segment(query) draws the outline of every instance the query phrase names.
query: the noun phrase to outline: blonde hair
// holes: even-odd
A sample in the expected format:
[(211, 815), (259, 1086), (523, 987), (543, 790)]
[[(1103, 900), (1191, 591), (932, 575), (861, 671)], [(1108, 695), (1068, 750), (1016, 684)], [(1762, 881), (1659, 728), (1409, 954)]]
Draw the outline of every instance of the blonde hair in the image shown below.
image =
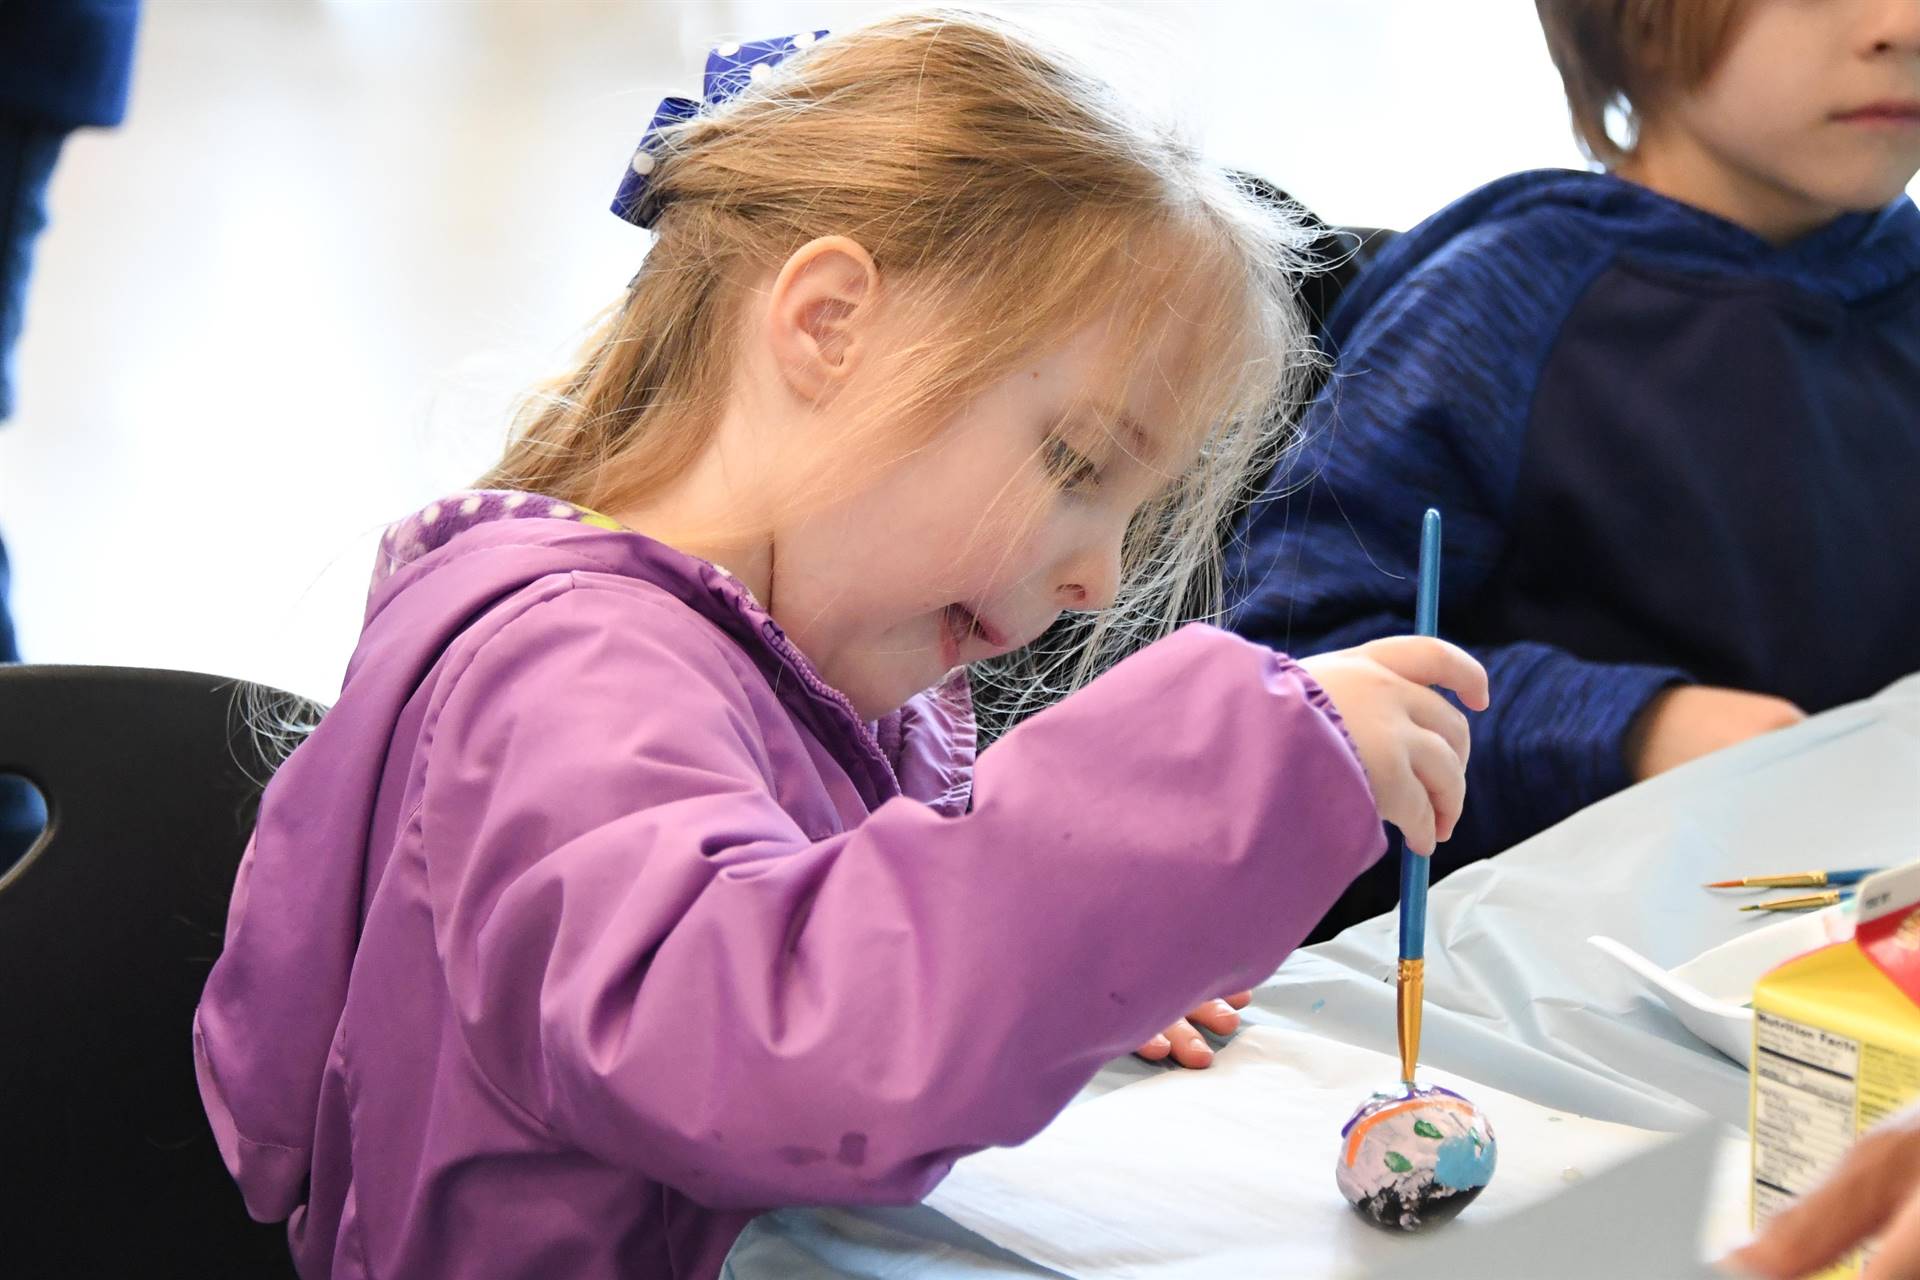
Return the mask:
[[(1175, 135), (1139, 123), (1094, 78), (999, 18), (946, 10), (891, 17), (799, 52), (732, 101), (666, 131), (649, 191), (660, 207), (655, 241), (628, 289), (591, 335), (579, 366), (528, 398), (507, 454), (481, 485), (527, 489), (596, 509), (621, 509), (645, 500), (684, 473), (705, 448), (722, 411), (740, 348), (744, 284), (774, 271), (799, 247), (826, 234), (853, 237), (871, 253), (886, 288), (898, 281), (936, 321), (861, 441), (878, 466), (920, 447), (970, 397), (1101, 316), (1116, 316), (1134, 337), (1163, 322), (1176, 293), (1200, 338), (1170, 378), (1186, 389), (1181, 416), (1212, 428), (1198, 463), (1137, 516), (1124, 552), (1122, 597), (1063, 652), (1025, 652), (989, 676), (1015, 692), (1016, 715), (1076, 684), (1134, 645), (1219, 608), (1219, 536), (1233, 504), (1274, 462), (1275, 425), (1291, 413), (1311, 348), (1293, 290), (1305, 236), (1293, 214), (1262, 203)], [(822, 502), (844, 473), (793, 485), (794, 503)]]
[[(1552, 59), (1561, 75), (1576, 136), (1589, 158), (1608, 168), (1626, 160), (1636, 145), (1642, 126), (1667, 93), (1689, 91), (1708, 78), (1732, 37), (1748, 0), (1535, 0)], [(1609, 113), (1617, 113), (1624, 122), (1625, 136), (1616, 140), (1608, 124)]]

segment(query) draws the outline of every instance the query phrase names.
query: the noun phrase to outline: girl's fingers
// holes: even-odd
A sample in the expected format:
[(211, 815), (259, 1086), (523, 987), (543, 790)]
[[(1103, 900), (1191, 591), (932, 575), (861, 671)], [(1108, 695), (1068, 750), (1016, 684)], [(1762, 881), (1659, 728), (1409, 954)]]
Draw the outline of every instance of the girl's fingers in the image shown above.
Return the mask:
[(1202, 1026), (1218, 1035), (1228, 1035), (1238, 1028), (1240, 1019), (1236, 1007), (1225, 1000), (1211, 1000), (1189, 1013), (1186, 1020), (1190, 1024)]
[(1436, 841), (1450, 837), (1464, 805), (1466, 783), (1460, 759), (1454, 754), (1452, 746), (1437, 734), (1423, 730), (1415, 730), (1408, 747), (1408, 761), (1427, 797)]
[(1152, 1063), (1171, 1059), (1180, 1065), (1191, 1068), (1202, 1068), (1210, 1065), (1214, 1055), (1211, 1047), (1203, 1036), (1184, 1018), (1153, 1039), (1136, 1051), (1136, 1056)]
[(1408, 713), (1413, 722), (1422, 728), (1439, 735), (1448, 745), (1464, 767), (1470, 757), (1471, 739), (1470, 727), (1465, 715), (1442, 695), (1427, 689), (1419, 689), (1409, 703)]
[(1181, 1065), (1190, 1068), (1202, 1068), (1210, 1065), (1213, 1057), (1213, 1050), (1202, 1035), (1186, 1020), (1182, 1020), (1165, 1033), (1172, 1042), (1172, 1058)]
[(1382, 815), (1400, 829), (1407, 848), (1422, 856), (1431, 855), (1436, 845), (1435, 818), (1432, 801), (1424, 784), (1413, 770), (1410, 751), (1399, 763), (1397, 774), (1390, 787), (1391, 805), (1382, 807)]
[(1244, 991), (1207, 1002), (1136, 1051), (1136, 1055), (1147, 1061), (1163, 1061), (1169, 1057), (1185, 1067), (1198, 1068), (1209, 1066), (1214, 1056), (1212, 1047), (1196, 1027), (1196, 1023), (1222, 1036), (1232, 1033), (1240, 1025), (1238, 1010), (1251, 1002), (1252, 991)]
[(1484, 710), (1489, 704), (1488, 678), (1484, 666), (1457, 646), (1435, 638), (1414, 636), (1396, 636), (1373, 641), (1360, 647), (1360, 652), (1412, 683), (1425, 686), (1438, 686), (1455, 692), (1467, 706), (1475, 710)]
[(1167, 1035), (1161, 1034), (1155, 1036), (1137, 1051), (1136, 1055), (1145, 1060), (1151, 1062), (1164, 1060), (1172, 1051), (1172, 1043)]

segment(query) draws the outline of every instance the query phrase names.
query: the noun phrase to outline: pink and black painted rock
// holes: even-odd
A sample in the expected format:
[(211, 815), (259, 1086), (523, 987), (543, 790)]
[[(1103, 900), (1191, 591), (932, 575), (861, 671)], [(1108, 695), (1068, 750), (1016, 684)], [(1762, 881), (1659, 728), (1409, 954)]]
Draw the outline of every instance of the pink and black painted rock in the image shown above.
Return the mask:
[(1442, 1087), (1374, 1094), (1345, 1125), (1335, 1178), (1344, 1196), (1368, 1220), (1386, 1228), (1413, 1231), (1448, 1220), (1476, 1198), (1492, 1178), (1498, 1149), (1491, 1124), (1469, 1100)]

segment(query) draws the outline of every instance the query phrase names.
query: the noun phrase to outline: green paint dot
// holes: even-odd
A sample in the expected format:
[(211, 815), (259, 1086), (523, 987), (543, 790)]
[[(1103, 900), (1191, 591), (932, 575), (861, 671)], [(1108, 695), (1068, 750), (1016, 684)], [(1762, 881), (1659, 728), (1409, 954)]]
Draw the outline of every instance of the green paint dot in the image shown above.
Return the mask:
[(1442, 1135), (1439, 1129), (1424, 1119), (1415, 1120), (1413, 1128), (1415, 1133), (1420, 1136), (1431, 1139), (1440, 1139)]
[(1396, 1151), (1388, 1151), (1385, 1156), (1385, 1163), (1390, 1170), (1397, 1173), (1407, 1173), (1413, 1168), (1412, 1163), (1405, 1157)]

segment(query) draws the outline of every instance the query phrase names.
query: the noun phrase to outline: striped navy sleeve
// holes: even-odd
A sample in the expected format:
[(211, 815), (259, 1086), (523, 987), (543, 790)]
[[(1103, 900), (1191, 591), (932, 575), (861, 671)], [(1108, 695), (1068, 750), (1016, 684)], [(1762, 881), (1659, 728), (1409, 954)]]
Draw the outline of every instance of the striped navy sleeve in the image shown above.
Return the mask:
[[(1533, 391), (1561, 325), (1586, 287), (1606, 265), (1610, 249), (1560, 219), (1527, 218), (1461, 234), (1352, 317), (1335, 315), (1336, 375), (1304, 416), (1302, 445), (1280, 467), (1246, 522), (1230, 556), (1236, 630), (1293, 654), (1311, 654), (1411, 631), (1419, 519), (1426, 506), (1440, 507), (1446, 519), (1442, 633), (1470, 634), (1473, 605), (1505, 548)], [(1489, 669), (1494, 706), (1474, 719), (1467, 810), (1446, 852), (1448, 864), (1490, 855), (1628, 784), (1622, 741), (1634, 716), (1660, 688), (1687, 678), (1678, 669), (1591, 663), (1555, 647), (1522, 641), (1468, 646)]]

